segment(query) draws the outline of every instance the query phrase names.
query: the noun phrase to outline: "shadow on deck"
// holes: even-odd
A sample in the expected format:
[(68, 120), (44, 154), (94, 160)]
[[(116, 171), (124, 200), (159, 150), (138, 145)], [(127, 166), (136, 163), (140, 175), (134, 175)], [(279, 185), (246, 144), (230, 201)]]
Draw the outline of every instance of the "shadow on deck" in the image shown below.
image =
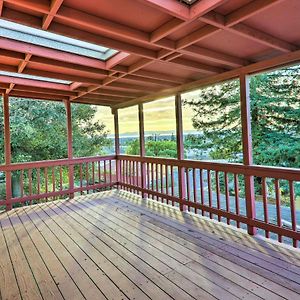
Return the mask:
[(187, 213), (183, 213), (176, 209), (153, 201), (142, 200), (139, 196), (122, 191), (110, 191), (78, 197), (72, 200), (51, 202), (15, 209), (1, 215), (0, 245), (1, 249), (0, 264), (0, 286), (2, 299), (159, 299), (289, 299), (300, 299), (300, 251), (290, 247), (252, 237), (240, 230)]

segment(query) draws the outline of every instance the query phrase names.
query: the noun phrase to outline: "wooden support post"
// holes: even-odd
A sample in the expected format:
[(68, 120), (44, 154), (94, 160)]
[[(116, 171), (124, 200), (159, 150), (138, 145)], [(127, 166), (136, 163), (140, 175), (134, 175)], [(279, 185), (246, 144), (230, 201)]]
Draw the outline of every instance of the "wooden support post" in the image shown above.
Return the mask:
[[(4, 146), (5, 158), (5, 165), (7, 166), (11, 164), (11, 149), (10, 128), (10, 123), (9, 102), (9, 97), (7, 94), (3, 94), (3, 103), (4, 125), (4, 142), (5, 148)], [(11, 201), (12, 197), (12, 180), (11, 171), (5, 171), (6, 193), (6, 210), (10, 210), (12, 209), (12, 205)]]
[[(176, 130), (177, 152), (177, 158), (178, 160), (182, 160), (184, 159), (184, 155), (183, 134), (182, 113), (182, 105), (181, 96), (180, 94), (176, 94), (175, 100), (176, 122)], [(178, 175), (179, 193), (179, 197), (182, 201), (186, 199), (186, 195), (185, 174), (185, 169), (182, 167), (178, 167)], [(182, 204), (180, 204), (180, 210), (182, 211), (186, 211), (186, 206)]]
[[(242, 132), (243, 156), (243, 161), (244, 165), (248, 166), (253, 164), (252, 147), (251, 121), (250, 100), (250, 96), (249, 77), (245, 74), (240, 74), (240, 94), (241, 110)], [(245, 187), (246, 209), (246, 214), (249, 219), (254, 219), (256, 214), (255, 213), (255, 199), (254, 184), (254, 180), (253, 176), (245, 175)], [(256, 228), (247, 224), (248, 233), (251, 235), (256, 235)]]
[[(145, 142), (144, 125), (144, 121), (143, 104), (139, 104), (138, 106), (139, 114), (139, 132), (140, 152), (140, 157), (145, 157), (146, 152), (145, 151)], [(144, 190), (146, 187), (146, 166), (145, 162), (142, 161), (141, 164), (141, 186)], [(146, 197), (146, 193), (144, 192), (142, 192), (142, 198), (145, 199)]]
[[(66, 112), (67, 128), (67, 141), (68, 155), (68, 159), (71, 160), (73, 159), (73, 151), (72, 132), (72, 119), (71, 106), (71, 102), (69, 101), (65, 101)], [(74, 198), (74, 165), (69, 165), (69, 189), (70, 191), (69, 196), (70, 198)]]
[(112, 111), (112, 112), (114, 116), (114, 122), (115, 140), (115, 146), (116, 164), (116, 175), (117, 189), (121, 188), (120, 187), (121, 174), (119, 173), (121, 172), (120, 165), (120, 161), (118, 157), (120, 153), (120, 149), (119, 132), (119, 126), (118, 109)]

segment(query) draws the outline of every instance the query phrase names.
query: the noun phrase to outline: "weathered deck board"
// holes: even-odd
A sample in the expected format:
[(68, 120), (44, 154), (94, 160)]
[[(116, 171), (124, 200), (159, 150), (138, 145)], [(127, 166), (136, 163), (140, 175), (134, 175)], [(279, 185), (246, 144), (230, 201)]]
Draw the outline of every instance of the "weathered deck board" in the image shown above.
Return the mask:
[(79, 197), (72, 200), (51, 202), (17, 209), (0, 215), (0, 269), (0, 299), (170, 299), (300, 299), (300, 251), (292, 249), (251, 237), (240, 231), (195, 216), (182, 213), (176, 209), (168, 207), (152, 201), (145, 202), (135, 195), (124, 192), (113, 191)]

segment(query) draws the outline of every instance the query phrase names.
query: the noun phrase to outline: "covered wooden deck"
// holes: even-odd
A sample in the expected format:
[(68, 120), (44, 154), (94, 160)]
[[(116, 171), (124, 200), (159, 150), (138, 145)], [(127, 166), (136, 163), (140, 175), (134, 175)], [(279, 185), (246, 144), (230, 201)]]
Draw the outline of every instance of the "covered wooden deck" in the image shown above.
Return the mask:
[(300, 299), (300, 253), (297, 249), (249, 236), (240, 230), (180, 211), (175, 208), (149, 200), (142, 200), (139, 196), (123, 191), (111, 191), (78, 197), (72, 200), (49, 202), (15, 209), (1, 214), (0, 249), (0, 287), (2, 299), (170, 299), (275, 299)]

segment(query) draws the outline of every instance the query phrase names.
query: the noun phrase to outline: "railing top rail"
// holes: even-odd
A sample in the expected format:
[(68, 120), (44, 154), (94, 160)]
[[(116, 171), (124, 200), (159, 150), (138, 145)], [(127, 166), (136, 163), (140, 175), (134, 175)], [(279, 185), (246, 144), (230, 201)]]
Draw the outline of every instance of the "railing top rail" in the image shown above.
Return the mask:
[(144, 157), (124, 155), (120, 155), (116, 158), (123, 160), (130, 160), (151, 163), (167, 164), (167, 165), (180, 167), (191, 168), (208, 169), (206, 170), (220, 171), (238, 174), (261, 177), (267, 177), (290, 180), (295, 181), (300, 181), (300, 169), (280, 167), (264, 166), (255, 165), (247, 166), (237, 163), (223, 163), (208, 161), (183, 160), (179, 160), (170, 158)]
[(28, 169), (39, 168), (49, 167), (62, 166), (62, 165), (66, 166), (78, 164), (82, 163), (99, 161), (116, 159), (116, 155), (110, 155), (106, 156), (100, 156), (86, 157), (82, 157), (70, 159), (63, 159), (53, 160), (41, 161), (29, 162), (19, 163), (15, 163), (7, 165), (0, 165), (0, 171), (11, 171)]

